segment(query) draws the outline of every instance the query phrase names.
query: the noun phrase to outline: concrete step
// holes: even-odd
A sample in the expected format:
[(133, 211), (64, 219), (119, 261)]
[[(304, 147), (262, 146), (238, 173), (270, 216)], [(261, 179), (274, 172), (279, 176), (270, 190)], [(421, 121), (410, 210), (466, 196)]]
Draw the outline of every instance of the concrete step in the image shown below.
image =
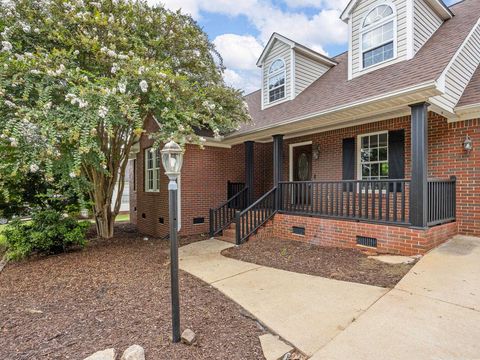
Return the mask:
[(223, 236), (235, 238), (236, 236), (236, 231), (235, 229), (231, 229), (229, 228), (230, 229), (225, 229), (223, 232)]

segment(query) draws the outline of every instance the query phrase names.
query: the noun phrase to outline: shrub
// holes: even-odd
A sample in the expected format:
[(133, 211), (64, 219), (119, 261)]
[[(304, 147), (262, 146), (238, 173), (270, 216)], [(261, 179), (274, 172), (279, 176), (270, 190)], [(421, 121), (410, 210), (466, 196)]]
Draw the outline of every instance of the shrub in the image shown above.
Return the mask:
[(90, 222), (80, 222), (70, 217), (66, 217), (60, 212), (50, 209), (48, 210), (40, 210), (34, 213), (31, 221), (26, 221), (14, 220), (5, 228), (4, 235), (6, 239), (8, 248), (7, 255), (8, 259), (21, 259), (34, 253), (45, 254), (51, 254), (63, 252), (74, 246), (84, 247), (86, 244), (86, 233), (90, 226)]

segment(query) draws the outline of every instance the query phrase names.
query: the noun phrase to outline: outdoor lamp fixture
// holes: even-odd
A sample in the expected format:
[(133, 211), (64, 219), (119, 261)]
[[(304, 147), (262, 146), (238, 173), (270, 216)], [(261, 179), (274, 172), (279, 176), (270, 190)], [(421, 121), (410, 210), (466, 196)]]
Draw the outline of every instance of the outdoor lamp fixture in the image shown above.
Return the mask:
[(312, 156), (314, 160), (318, 160), (319, 159), (320, 151), (320, 147), (317, 143), (317, 145), (313, 145)]
[(473, 150), (473, 142), (471, 138), (467, 135), (463, 145), (466, 152), (469, 153)]
[(180, 174), (183, 162), (183, 152), (180, 146), (173, 141), (169, 141), (161, 151), (162, 157), (162, 162), (165, 170), (165, 174), (169, 177), (170, 181), (168, 186), (169, 194), (169, 212), (170, 234), (171, 277), (171, 292), (172, 314), (172, 331), (173, 333), (172, 340), (175, 344), (181, 340), (180, 329), (179, 289), (178, 270), (178, 241), (177, 237), (178, 229), (178, 202), (177, 194), (178, 190), (177, 179)]

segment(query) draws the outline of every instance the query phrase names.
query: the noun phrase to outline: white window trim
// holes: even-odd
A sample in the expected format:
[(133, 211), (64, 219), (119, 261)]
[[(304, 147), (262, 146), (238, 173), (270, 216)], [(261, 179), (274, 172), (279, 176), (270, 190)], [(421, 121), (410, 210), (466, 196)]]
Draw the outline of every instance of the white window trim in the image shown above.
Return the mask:
[[(144, 191), (147, 193), (156, 193), (160, 191), (160, 183), (159, 185), (161, 173), (160, 172), (161, 168), (160, 167), (156, 168), (155, 166), (156, 162), (156, 155), (161, 156), (155, 151), (153, 152), (154, 156), (153, 157), (153, 168), (149, 170), (148, 167), (148, 158), (147, 153), (153, 150), (156, 150), (151, 147), (144, 150)], [(148, 179), (148, 173), (149, 171), (153, 171), (153, 185), (158, 184), (158, 188), (151, 189), (149, 188)], [(161, 158), (159, 158), (159, 163), (161, 163)], [(159, 170), (158, 175), (157, 174), (157, 169)]]
[[(364, 137), (383, 134), (387, 134), (387, 161), (389, 161), (389, 152), (388, 139), (389, 131), (387, 130), (383, 130), (385, 131), (380, 131), (376, 132), (368, 133), (357, 135), (357, 147), (356, 145), (357, 151), (356, 157), (357, 163), (357, 177), (356, 175), (357, 180), (363, 181), (362, 177), (362, 173), (361, 152), (361, 141), (363, 137)], [(379, 161), (378, 163), (385, 162), (383, 161)]]
[[(267, 80), (266, 84), (267, 88), (267, 94), (268, 104), (274, 104), (278, 102), (284, 101), (287, 97), (287, 81), (286, 64), (285, 60), (281, 57), (278, 57), (273, 60), (270, 64), (268, 68), (267, 76)], [(280, 86), (278, 86), (272, 89), (270, 89), (269, 83), (271, 78), (278, 75), (283, 73), (284, 79), (284, 84)], [(271, 91), (275, 90), (283, 86), (284, 88), (284, 96), (274, 101), (270, 101), (270, 91)], [(283, 68), (279, 70), (272, 73), (270, 73), (270, 70), (272, 66), (277, 60), (281, 60), (283, 63)]]
[[(359, 71), (370, 70), (389, 62), (396, 60), (398, 55), (397, 52), (398, 32), (397, 31), (397, 13), (396, 8), (393, 3), (385, 2), (384, 3), (376, 4), (372, 7), (371, 7), (363, 18), (361, 22), (359, 45), (360, 54), (359, 59)], [(373, 47), (365, 49), (363, 47), (363, 40), (364, 34), (368, 32), (376, 29), (391, 21), (393, 21), (393, 57), (389, 59), (383, 61), (366, 67), (363, 66), (363, 57), (364, 53), (387, 44), (391, 41), (384, 42), (383, 44), (379, 44)], [(363, 25), (367, 16), (376, 8), (382, 5), (386, 5), (392, 7), (393, 14), (385, 18), (380, 21), (365, 27)]]

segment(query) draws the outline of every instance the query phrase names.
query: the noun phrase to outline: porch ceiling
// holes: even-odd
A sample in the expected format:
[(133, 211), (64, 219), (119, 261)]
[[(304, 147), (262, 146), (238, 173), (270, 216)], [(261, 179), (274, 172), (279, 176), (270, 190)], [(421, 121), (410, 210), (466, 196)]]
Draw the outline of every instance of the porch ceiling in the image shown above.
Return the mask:
[(410, 114), (410, 110), (409, 105), (420, 102), (426, 101), (430, 98), (442, 94), (435, 82), (432, 82), (404, 92), (392, 94), (376, 99), (371, 99), (357, 103), (351, 104), (345, 107), (334, 108), (320, 113), (310, 115), (300, 118), (296, 118), (277, 123), (272, 126), (268, 126), (264, 128), (255, 128), (248, 132), (243, 132), (237, 135), (233, 134), (224, 138), (222, 143), (230, 145), (234, 145), (247, 141), (268, 142), (272, 141), (272, 136), (276, 134), (284, 134), (285, 138), (289, 138), (341, 128), (403, 116)]

